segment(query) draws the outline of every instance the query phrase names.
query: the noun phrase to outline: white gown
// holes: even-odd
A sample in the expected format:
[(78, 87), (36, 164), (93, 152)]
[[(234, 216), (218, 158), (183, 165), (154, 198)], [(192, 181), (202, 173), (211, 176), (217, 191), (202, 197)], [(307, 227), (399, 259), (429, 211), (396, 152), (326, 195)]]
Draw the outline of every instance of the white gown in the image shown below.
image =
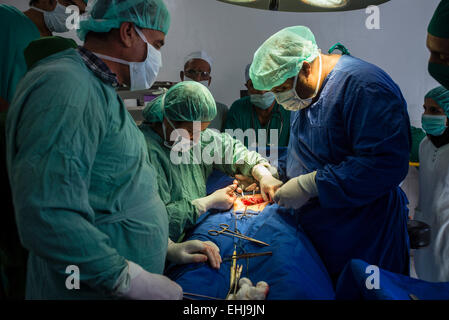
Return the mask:
[(419, 207), (415, 213), (415, 219), (425, 222), (431, 226), (431, 243), (428, 247), (416, 250), (415, 257), (415, 266), (418, 277), (423, 280), (435, 282), (449, 282), (449, 144), (436, 148), (427, 136), (425, 137), (420, 145), (419, 157), (420, 161), (419, 176), (420, 185), (419, 200)]

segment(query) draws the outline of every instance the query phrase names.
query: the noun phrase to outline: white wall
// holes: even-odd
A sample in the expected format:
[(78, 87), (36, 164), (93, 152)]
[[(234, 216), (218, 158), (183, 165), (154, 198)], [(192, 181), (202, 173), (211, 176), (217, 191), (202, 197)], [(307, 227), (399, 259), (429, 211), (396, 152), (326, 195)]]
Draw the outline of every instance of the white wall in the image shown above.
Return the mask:
[[(428, 52), (425, 45), (427, 24), (440, 0), (393, 0), (380, 6), (380, 30), (369, 30), (364, 26), (367, 15), (364, 10), (336, 13), (296, 13), (274, 12), (235, 6), (212, 0), (165, 0), (172, 16), (172, 23), (166, 39), (166, 46), (162, 49), (163, 66), (157, 80), (179, 81), (179, 76), (184, 56), (193, 51), (203, 49), (214, 59), (211, 90), (217, 100), (229, 105), (239, 97), (239, 90), (244, 88), (244, 68), (251, 60), (254, 52), (265, 39), (282, 28), (294, 25), (306, 25), (313, 31), (320, 47), (325, 52), (336, 42), (342, 42), (353, 55), (380, 66), (399, 84), (408, 103), (412, 124), (419, 127), (423, 98), (426, 92), (438, 84), (427, 73)], [(12, 4), (23, 10), (27, 7), (28, 0), (0, 0), (0, 3)]]

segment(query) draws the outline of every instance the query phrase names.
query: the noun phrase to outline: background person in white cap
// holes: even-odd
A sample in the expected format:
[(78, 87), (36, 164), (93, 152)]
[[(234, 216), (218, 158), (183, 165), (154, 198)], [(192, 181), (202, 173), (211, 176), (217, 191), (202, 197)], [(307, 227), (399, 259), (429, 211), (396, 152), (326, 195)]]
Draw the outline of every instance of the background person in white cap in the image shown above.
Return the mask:
[[(184, 60), (184, 66), (183, 71), (180, 72), (180, 77), (182, 81), (195, 81), (200, 83), (209, 88), (212, 79), (211, 74), (212, 59), (210, 57), (204, 50), (193, 52), (186, 56)], [(224, 129), (224, 125), (226, 121), (226, 116), (228, 111), (228, 107), (224, 104), (216, 101), (217, 114), (210, 124), (208, 128), (213, 129), (218, 129), (221, 133)]]

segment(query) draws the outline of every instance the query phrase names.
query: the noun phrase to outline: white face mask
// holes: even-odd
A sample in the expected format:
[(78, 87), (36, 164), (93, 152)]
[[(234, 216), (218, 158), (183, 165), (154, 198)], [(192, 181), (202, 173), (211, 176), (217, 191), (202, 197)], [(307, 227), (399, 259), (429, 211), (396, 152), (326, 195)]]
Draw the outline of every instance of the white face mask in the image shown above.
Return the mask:
[(51, 32), (55, 32), (60, 33), (68, 32), (69, 30), (66, 25), (67, 20), (71, 13), (66, 13), (66, 7), (58, 3), (53, 11), (48, 11), (35, 7), (31, 8), (35, 10), (43, 13), (45, 23), (47, 27)]
[(281, 105), (287, 110), (293, 111), (297, 111), (306, 108), (311, 105), (313, 98), (315, 98), (318, 93), (320, 86), (321, 82), (322, 70), (322, 65), (321, 54), (319, 54), (320, 67), (319, 68), (319, 76), (315, 91), (312, 97), (305, 99), (301, 99), (298, 95), (296, 91), (296, 86), (299, 74), (295, 78), (294, 83), (292, 89), (284, 92), (275, 93), (276, 101)]
[(186, 76), (184, 76), (184, 81), (194, 81), (200, 83), (205, 86), (208, 87), (209, 87), (209, 80), (205, 80), (199, 81), (194, 80)]
[(146, 43), (147, 49), (147, 55), (145, 61), (141, 62), (132, 62), (96, 53), (95, 54), (99, 57), (108, 60), (123, 64), (129, 65), (131, 86), (130, 89), (132, 91), (148, 89), (153, 85), (155, 81), (160, 68), (162, 65), (161, 53), (148, 42), (142, 32), (136, 27), (134, 28), (142, 40)]
[(164, 122), (162, 122), (162, 128), (164, 136), (164, 145), (172, 150), (176, 152), (186, 152), (193, 148), (196, 144), (194, 142), (180, 134), (178, 131), (179, 129), (175, 128), (171, 121), (167, 118), (166, 118), (168, 123), (169, 123), (173, 130), (170, 136), (172, 142), (173, 140), (173, 146), (169, 144), (167, 140), (166, 128)]

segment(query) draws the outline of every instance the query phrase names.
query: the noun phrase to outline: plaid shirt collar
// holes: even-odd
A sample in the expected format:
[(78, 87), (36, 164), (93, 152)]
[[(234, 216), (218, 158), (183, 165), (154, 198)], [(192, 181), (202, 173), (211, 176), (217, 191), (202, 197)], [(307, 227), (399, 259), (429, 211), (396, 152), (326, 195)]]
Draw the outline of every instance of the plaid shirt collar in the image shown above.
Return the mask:
[(84, 61), (87, 67), (99, 78), (103, 81), (109, 84), (115, 88), (119, 86), (118, 78), (103, 61), (92, 52), (83, 47), (79, 46), (78, 49), (79, 53)]

